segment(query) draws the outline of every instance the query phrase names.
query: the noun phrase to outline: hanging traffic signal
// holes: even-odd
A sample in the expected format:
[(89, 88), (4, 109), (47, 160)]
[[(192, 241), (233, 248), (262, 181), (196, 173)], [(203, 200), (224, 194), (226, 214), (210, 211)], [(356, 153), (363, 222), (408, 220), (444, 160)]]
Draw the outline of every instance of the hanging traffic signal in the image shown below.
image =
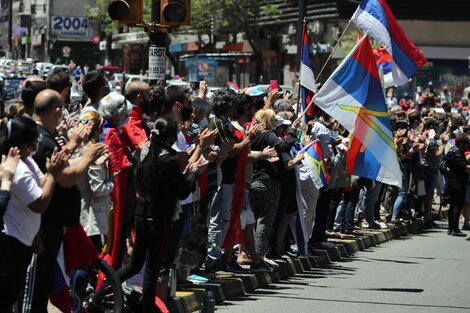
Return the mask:
[(160, 24), (163, 25), (173, 26), (188, 25), (190, 24), (190, 0), (160, 0)]
[(118, 22), (117, 23), (130, 25), (141, 24), (143, 21), (143, 0), (118, 0), (111, 2), (108, 8), (108, 13), (111, 19)]

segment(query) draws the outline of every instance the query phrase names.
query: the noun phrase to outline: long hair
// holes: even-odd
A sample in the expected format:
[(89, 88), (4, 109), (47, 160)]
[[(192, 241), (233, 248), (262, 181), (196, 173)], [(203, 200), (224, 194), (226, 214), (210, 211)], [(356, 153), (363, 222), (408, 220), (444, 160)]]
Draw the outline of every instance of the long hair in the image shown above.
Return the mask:
[(20, 148), (27, 144), (31, 143), (36, 140), (39, 136), (39, 132), (36, 123), (32, 120), (28, 118), (24, 117), (17, 117), (9, 121), (3, 120), (0, 127), (0, 155), (6, 155), (11, 147), (16, 147)]
[(148, 154), (146, 156), (140, 165), (137, 170), (137, 189), (144, 198), (151, 200), (155, 190), (158, 186), (162, 179), (158, 177), (158, 169), (160, 165), (160, 155), (163, 149), (171, 151), (171, 146), (167, 143), (176, 141), (177, 135), (177, 125), (175, 121), (169, 117), (161, 117), (156, 120), (154, 130), (152, 130), (151, 142)]

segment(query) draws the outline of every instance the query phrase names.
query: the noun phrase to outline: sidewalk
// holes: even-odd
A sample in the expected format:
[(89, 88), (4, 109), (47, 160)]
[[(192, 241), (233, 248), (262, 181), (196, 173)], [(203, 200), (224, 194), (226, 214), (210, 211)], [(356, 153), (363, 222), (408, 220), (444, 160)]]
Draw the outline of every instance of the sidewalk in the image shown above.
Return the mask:
[(177, 292), (174, 304), (170, 308), (171, 312), (186, 313), (199, 311), (206, 295), (210, 290), (214, 296), (216, 305), (220, 305), (229, 300), (234, 300), (242, 298), (247, 299), (259, 288), (264, 288), (272, 284), (287, 280), (292, 277), (302, 275), (311, 270), (317, 268), (324, 268), (332, 265), (338, 262), (347, 262), (358, 251), (367, 251), (368, 248), (382, 245), (389, 241), (403, 237), (408, 237), (422, 232), (422, 226), (419, 222), (414, 224), (404, 224), (397, 226), (391, 226), (390, 229), (376, 230), (363, 230), (364, 234), (360, 236), (346, 239), (329, 239), (329, 242), (335, 243), (335, 247), (327, 250), (316, 250), (313, 256), (292, 258), (286, 258), (275, 261), (281, 266), (272, 273), (240, 274), (223, 273), (219, 272), (216, 279), (204, 284), (196, 284), (182, 288)]

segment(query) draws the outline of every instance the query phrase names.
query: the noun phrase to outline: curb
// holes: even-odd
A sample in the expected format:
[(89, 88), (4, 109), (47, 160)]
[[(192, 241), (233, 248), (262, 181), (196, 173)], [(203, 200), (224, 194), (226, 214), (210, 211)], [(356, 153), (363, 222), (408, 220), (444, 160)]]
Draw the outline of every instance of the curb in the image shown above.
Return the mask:
[(280, 265), (274, 272), (270, 273), (261, 272), (248, 274), (226, 274), (218, 275), (218, 278), (207, 283), (187, 286), (178, 291), (171, 309), (171, 313), (188, 313), (200, 310), (201, 306), (208, 291), (212, 291), (216, 305), (222, 304), (226, 300), (231, 300), (248, 296), (253, 293), (258, 289), (283, 280), (288, 280), (292, 277), (309, 271), (315, 268), (327, 267), (334, 262), (340, 262), (352, 256), (358, 251), (363, 251), (367, 249), (407, 235), (420, 233), (422, 229), (422, 224), (416, 223), (417, 224), (398, 225), (392, 226), (388, 229), (380, 230), (364, 230), (362, 235), (344, 239), (337, 239), (329, 238), (328, 241), (335, 244), (335, 247), (324, 250), (313, 250), (311, 255), (307, 256), (293, 258), (285, 257), (279, 260), (274, 260)]

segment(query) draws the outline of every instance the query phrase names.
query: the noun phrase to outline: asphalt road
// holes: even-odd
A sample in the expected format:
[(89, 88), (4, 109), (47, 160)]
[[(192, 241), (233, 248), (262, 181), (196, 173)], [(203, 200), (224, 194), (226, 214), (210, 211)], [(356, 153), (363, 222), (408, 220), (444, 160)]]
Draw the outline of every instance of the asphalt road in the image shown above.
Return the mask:
[(449, 313), (470, 312), (470, 242), (460, 237), (451, 237), (446, 234), (446, 229), (432, 231), (385, 243), (368, 251), (360, 252), (345, 262), (339, 262), (325, 269), (317, 269), (263, 289), (258, 289), (256, 293), (244, 298), (217, 306), (217, 313), (255, 313), (259, 312), (280, 313), (307, 313), (318, 312), (325, 313), (404, 312)]

